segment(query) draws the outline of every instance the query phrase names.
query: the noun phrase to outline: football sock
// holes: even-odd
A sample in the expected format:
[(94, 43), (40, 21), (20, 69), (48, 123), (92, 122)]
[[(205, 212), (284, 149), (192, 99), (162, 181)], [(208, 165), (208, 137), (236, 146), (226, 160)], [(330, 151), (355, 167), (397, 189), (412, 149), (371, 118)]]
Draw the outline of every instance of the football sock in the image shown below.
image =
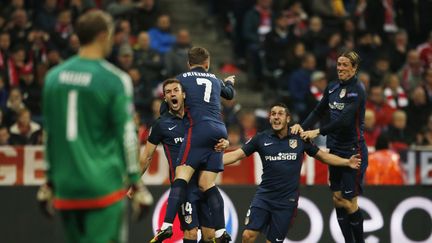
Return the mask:
[(219, 191), (216, 186), (211, 187), (211, 188), (204, 192), (204, 194), (207, 200), (208, 205), (210, 209), (210, 211), (214, 217), (214, 225), (216, 230), (223, 229), (225, 228), (224, 207), (224, 202), (222, 197)]
[(180, 206), (184, 201), (186, 196), (186, 191), (187, 183), (185, 180), (181, 179), (177, 179), (172, 183), (171, 188), (171, 190), (169, 194), (168, 201), (164, 222), (172, 224), (175, 218), (177, 212)]
[(185, 239), (183, 239), (183, 243), (197, 243), (197, 240)]
[(335, 208), (336, 212), (337, 220), (341, 230), (346, 243), (354, 243), (354, 242), (351, 229), (349, 222), (348, 215), (345, 209), (343, 208)]
[(364, 219), (361, 211), (360, 208), (355, 212), (353, 213), (348, 215), (349, 220), (350, 224), (356, 243), (364, 243), (363, 230), (363, 221)]

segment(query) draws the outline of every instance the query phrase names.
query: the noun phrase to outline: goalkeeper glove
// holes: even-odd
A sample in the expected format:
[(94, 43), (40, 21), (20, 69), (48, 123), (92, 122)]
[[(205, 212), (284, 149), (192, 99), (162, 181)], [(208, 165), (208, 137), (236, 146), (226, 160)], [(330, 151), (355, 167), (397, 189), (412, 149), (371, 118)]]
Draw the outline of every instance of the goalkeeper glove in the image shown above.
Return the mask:
[(37, 200), (40, 208), (43, 214), (49, 218), (53, 218), (55, 211), (53, 205), (53, 200), (54, 196), (53, 195), (53, 191), (51, 186), (50, 183), (46, 183), (39, 187), (37, 194)]

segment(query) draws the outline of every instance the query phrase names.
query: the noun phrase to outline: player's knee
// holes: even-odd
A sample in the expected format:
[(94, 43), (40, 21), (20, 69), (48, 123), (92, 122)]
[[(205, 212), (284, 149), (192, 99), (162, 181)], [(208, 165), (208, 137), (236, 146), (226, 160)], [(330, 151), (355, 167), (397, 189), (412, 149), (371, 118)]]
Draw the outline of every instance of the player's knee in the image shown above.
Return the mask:
[(242, 236), (243, 242), (254, 242), (257, 237), (257, 233), (253, 231), (249, 230), (244, 230)]
[(185, 239), (196, 240), (197, 238), (197, 230), (198, 232), (197, 228), (192, 228), (194, 229), (186, 230), (184, 232), (184, 237)]
[(200, 191), (204, 192), (211, 188), (211, 187), (215, 186), (214, 182), (209, 182), (204, 180), (200, 180), (199, 183), (199, 187)]
[(344, 199), (339, 195), (333, 194), (333, 197), (332, 197), (334, 205), (337, 207), (344, 207), (346, 206), (344, 202)]

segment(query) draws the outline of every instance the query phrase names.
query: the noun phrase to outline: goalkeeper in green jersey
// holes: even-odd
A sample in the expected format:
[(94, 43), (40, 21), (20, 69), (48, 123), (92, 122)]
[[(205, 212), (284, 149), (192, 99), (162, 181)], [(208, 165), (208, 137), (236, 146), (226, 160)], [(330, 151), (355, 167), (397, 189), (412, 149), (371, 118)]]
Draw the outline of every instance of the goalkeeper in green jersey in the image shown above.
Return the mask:
[(104, 243), (125, 241), (123, 221), (125, 210), (124, 198), (127, 186), (131, 185), (140, 191), (132, 200), (135, 210), (152, 203), (152, 198), (140, 182), (136, 132), (132, 118), (133, 108), (132, 100), (133, 90), (131, 81), (128, 75), (103, 59), (111, 52), (112, 44), (113, 22), (109, 15), (101, 11), (90, 11), (79, 18), (75, 29), (81, 44), (78, 55), (53, 68), (46, 76), (43, 92), (43, 110), (46, 138), (47, 184), (39, 188), (38, 199), (47, 214), (53, 213), (51, 205), (60, 212), (68, 240), (74, 243), (81, 242)]

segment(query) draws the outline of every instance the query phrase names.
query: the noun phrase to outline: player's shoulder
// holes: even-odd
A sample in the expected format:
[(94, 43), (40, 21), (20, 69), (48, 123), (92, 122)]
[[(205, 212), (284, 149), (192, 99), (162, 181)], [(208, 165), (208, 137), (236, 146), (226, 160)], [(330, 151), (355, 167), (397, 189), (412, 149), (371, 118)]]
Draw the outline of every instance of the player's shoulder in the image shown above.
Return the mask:
[(133, 91), (133, 87), (131, 79), (129, 75), (128, 74), (112, 64), (105, 60), (104, 60), (100, 62), (100, 66), (101, 66), (105, 73), (107, 85), (113, 86), (116, 89), (122, 89), (128, 95), (132, 95)]
[(49, 85), (56, 81), (60, 73), (61, 72), (67, 69), (76, 62), (77, 56), (75, 56), (68, 59), (64, 62), (51, 68), (47, 73), (45, 77), (45, 85)]

